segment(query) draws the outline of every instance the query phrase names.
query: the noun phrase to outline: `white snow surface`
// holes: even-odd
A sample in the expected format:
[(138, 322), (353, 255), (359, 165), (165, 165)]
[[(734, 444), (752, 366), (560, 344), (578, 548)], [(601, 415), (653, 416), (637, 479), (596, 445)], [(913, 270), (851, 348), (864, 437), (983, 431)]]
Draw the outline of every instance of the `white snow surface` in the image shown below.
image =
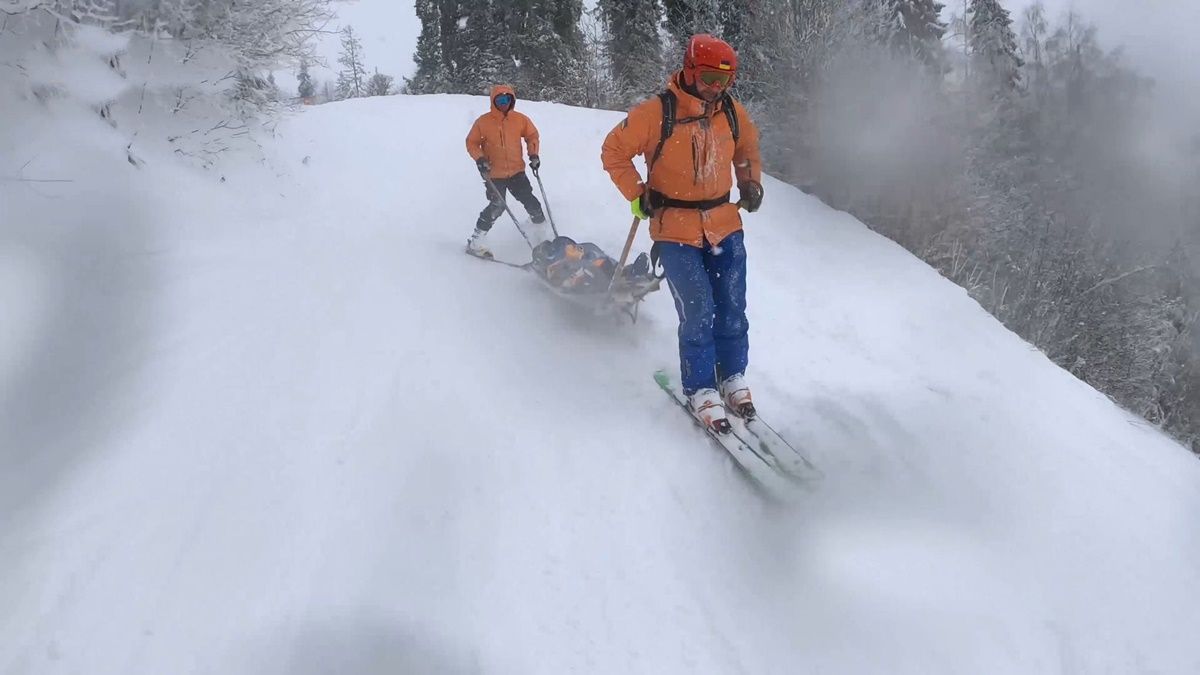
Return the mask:
[[(0, 673), (56, 673), (832, 673), (1197, 673), (1200, 664), (1200, 461), (1053, 364), (923, 263), (854, 219), (770, 178), (763, 209), (747, 217), (752, 383), (761, 412), (826, 473), (818, 489), (789, 507), (767, 506), (652, 382), (653, 369), (676, 364), (674, 311), (667, 292), (650, 295), (635, 326), (592, 317), (545, 292), (526, 273), (463, 256), (463, 244), (486, 199), (462, 139), (487, 102), (483, 97), (433, 96), (360, 100), (313, 108), (282, 123), (265, 163), (226, 157), (225, 179), (154, 156), (136, 170), (101, 120), (62, 118), (73, 134), (51, 134), (30, 121), (0, 142), (0, 519)], [(560, 231), (618, 254), (629, 225), (628, 208), (599, 165), (599, 145), (620, 114), (522, 102), (542, 131), (545, 187)], [(505, 216), (489, 238), (498, 256), (524, 263), (529, 251)], [(71, 183), (17, 183), (16, 175)], [(650, 245), (643, 225), (636, 251)]]

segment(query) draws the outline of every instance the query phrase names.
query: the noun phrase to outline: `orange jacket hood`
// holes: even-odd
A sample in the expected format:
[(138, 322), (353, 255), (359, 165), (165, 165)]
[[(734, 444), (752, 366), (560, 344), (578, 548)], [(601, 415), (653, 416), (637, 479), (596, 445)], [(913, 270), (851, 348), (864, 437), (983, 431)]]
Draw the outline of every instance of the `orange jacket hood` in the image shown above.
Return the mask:
[(505, 114), (505, 111), (500, 110), (496, 105), (495, 101), (498, 96), (506, 93), (513, 97), (513, 103), (508, 112), (515, 110), (516, 102), (515, 90), (511, 86), (504, 84), (497, 84), (492, 87), (489, 98), (490, 106), (492, 111), (501, 114)]

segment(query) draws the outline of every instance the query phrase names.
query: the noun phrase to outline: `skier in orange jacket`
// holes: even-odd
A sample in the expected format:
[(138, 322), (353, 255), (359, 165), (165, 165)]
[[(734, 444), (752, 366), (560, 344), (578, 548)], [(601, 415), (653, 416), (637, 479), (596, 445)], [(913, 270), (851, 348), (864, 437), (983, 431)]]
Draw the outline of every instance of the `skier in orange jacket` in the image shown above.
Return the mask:
[(470, 252), (483, 255), (487, 254), (483, 239), (495, 221), (504, 211), (504, 194), (509, 191), (522, 203), (534, 224), (544, 223), (545, 218), (541, 204), (534, 195), (531, 185), (526, 174), (522, 138), (528, 151), (529, 166), (536, 171), (540, 166), (538, 129), (527, 116), (515, 110), (516, 96), (511, 86), (495, 85), (490, 94), (491, 110), (477, 119), (466, 136), (466, 148), (484, 179), (490, 179), (496, 190), (484, 185), (489, 203), (479, 215), (474, 231), (466, 243)]
[[(670, 77), (666, 91), (635, 106), (605, 139), (601, 155), (603, 165), (637, 217), (650, 220), (650, 234), (676, 303), (680, 323), (679, 338), (682, 387), (696, 416), (722, 433), (730, 429), (725, 407), (742, 417), (754, 417), (755, 411), (744, 375), (748, 364), (748, 322), (746, 316), (746, 257), (739, 206), (749, 212), (758, 210), (763, 197), (758, 132), (745, 108), (727, 93), (737, 74), (737, 55), (729, 44), (708, 34), (693, 35), (685, 50), (682, 69)], [(639, 154), (645, 157), (649, 175), (643, 181), (632, 160)], [(737, 179), (739, 202), (729, 201), (734, 174)]]

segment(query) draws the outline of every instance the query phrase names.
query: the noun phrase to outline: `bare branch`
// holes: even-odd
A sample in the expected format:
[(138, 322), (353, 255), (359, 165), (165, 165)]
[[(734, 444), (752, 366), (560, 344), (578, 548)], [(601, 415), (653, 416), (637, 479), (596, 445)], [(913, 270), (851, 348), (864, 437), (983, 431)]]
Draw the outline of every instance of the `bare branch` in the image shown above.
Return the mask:
[(1080, 294), (1080, 297), (1087, 295), (1103, 287), (1116, 283), (1136, 274), (1156, 269), (1161, 266), (1156, 264), (1151, 265), (1142, 266), (1121, 274), (1117, 276), (1100, 281)]

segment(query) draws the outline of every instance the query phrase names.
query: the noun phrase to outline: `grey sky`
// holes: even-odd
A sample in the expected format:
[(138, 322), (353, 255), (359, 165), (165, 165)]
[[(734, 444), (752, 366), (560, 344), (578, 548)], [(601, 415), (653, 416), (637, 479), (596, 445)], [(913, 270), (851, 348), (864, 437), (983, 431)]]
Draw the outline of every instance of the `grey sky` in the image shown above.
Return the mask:
[[(1193, 36), (1200, 27), (1200, 0), (1064, 0), (1044, 0), (1050, 19), (1055, 20), (1072, 8), (1097, 25), (1102, 44), (1108, 48), (1124, 45), (1131, 60), (1143, 73), (1154, 77), (1170, 88), (1200, 86), (1200, 42)], [(1034, 0), (1009, 0), (1005, 3), (1013, 12), (1015, 17)]]
[[(420, 28), (412, 0), (341, 0), (333, 4), (337, 16), (329, 28), (335, 30), (348, 25), (352, 26), (362, 39), (366, 65), (373, 72), (376, 67), (382, 72), (396, 78), (399, 85), (403, 76), (411, 76), (415, 69), (412, 58)], [(317, 51), (328, 63), (330, 70), (313, 71), (319, 82), (334, 79), (340, 42), (337, 35), (326, 36)]]

